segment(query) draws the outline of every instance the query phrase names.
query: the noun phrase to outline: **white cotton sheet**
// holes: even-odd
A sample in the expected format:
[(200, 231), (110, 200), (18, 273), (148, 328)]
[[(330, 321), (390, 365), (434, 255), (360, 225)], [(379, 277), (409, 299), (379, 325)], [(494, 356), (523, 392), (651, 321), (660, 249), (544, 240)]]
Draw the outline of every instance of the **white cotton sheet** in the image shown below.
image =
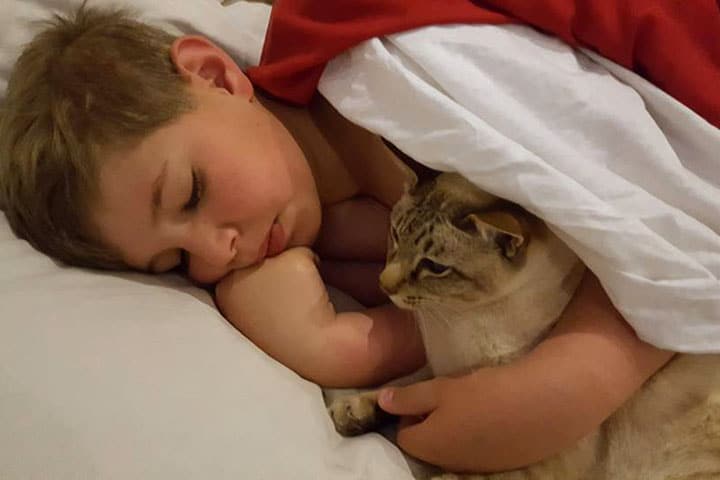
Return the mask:
[(682, 352), (720, 352), (720, 131), (638, 76), (594, 54), (575, 51), (556, 40), (524, 26), (453, 25), (424, 28), (368, 41), (331, 61), (321, 80), (319, 89), (346, 118), (388, 139), (407, 155), (432, 168), (459, 172), (489, 192), (517, 203), (546, 220), (556, 233), (572, 247), (601, 280), (610, 297), (641, 338), (660, 347)]
[[(208, 293), (175, 276), (96, 272), (59, 265), (14, 236), (4, 215), (0, 213), (0, 480), (54, 479), (143, 480), (411, 480), (410, 469), (398, 449), (377, 434), (344, 440), (334, 431), (318, 386), (308, 382), (263, 353), (221, 317)], [(180, 33), (203, 33), (228, 50), (242, 66), (257, 63), (269, 14), (269, 6), (239, 2), (225, 9), (215, 0), (89, 0), (91, 5), (117, 4), (136, 8), (142, 19)], [(11, 66), (22, 45), (33, 36), (34, 23), (55, 11), (77, 7), (82, 0), (0, 0), (0, 98), (4, 91)]]

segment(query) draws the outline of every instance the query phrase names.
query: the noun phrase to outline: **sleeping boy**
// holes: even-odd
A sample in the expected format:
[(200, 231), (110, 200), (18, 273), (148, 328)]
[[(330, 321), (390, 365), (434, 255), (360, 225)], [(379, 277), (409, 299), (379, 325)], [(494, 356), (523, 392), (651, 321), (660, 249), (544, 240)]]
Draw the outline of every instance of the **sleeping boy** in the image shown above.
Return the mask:
[[(408, 168), (376, 137), (343, 119), (320, 98), (304, 111), (262, 97), (230, 56), (203, 36), (174, 36), (135, 20), (125, 11), (81, 7), (77, 12), (52, 19), (27, 47), (14, 68), (0, 118), (0, 201), (14, 231), (41, 251), (71, 265), (163, 273), (180, 267), (194, 282), (214, 287), (216, 303), (228, 320), (266, 352), (304, 377), (325, 386), (368, 386), (408, 373), (424, 364), (422, 342), (411, 315), (389, 304), (377, 288), (377, 274), (385, 255), (389, 208), (401, 195)], [(398, 444), (410, 454), (450, 470), (477, 471), (506, 470), (532, 463), (562, 450), (599, 425), (673, 355), (641, 342), (613, 307), (597, 281), (589, 274), (551, 336), (523, 359), (504, 367), (482, 369), (463, 377), (438, 379), (384, 393), (380, 406), (392, 413), (407, 416), (398, 436)], [(358, 312), (335, 313), (322, 279), (351, 293), (370, 307)]]

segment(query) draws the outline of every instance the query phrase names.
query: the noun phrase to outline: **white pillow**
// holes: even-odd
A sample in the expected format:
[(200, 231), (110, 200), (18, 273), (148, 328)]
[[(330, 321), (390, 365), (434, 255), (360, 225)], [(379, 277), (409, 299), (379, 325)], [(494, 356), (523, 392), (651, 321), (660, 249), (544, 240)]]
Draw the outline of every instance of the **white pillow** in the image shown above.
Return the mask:
[[(406, 462), (396, 448), (376, 434), (351, 440), (341, 439), (331, 427), (318, 386), (303, 380), (259, 350), (221, 317), (208, 294), (173, 275), (154, 277), (130, 273), (104, 273), (65, 267), (38, 253), (11, 233), (4, 215), (0, 215), (0, 478), (6, 480), (55, 479), (132, 479), (175, 480), (186, 479), (309, 480), (378, 479), (399, 480), (411, 478)], [(143, 9), (145, 19), (170, 24), (182, 31), (207, 32), (244, 64), (257, 61), (268, 17), (268, 6), (241, 2), (225, 9), (215, 0), (136, 0), (123, 3)], [(46, 16), (53, 9), (81, 2), (66, 0), (1, 0), (0, 13), (0, 92), (6, 87), (7, 75), (22, 43), (33, 36), (27, 22)]]

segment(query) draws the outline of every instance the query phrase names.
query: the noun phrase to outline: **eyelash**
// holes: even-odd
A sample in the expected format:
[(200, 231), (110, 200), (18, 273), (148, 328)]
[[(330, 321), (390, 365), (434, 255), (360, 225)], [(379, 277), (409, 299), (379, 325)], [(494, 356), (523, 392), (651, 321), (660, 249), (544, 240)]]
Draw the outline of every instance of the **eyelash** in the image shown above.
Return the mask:
[(197, 206), (201, 198), (202, 192), (202, 183), (200, 177), (194, 169), (192, 171), (192, 188), (190, 196), (188, 200), (183, 207), (183, 211), (188, 212), (194, 210)]
[(186, 250), (182, 249), (181, 249), (179, 253), (180, 253), (179, 263), (176, 268), (177, 268), (182, 272), (188, 272), (189, 264), (189, 254)]

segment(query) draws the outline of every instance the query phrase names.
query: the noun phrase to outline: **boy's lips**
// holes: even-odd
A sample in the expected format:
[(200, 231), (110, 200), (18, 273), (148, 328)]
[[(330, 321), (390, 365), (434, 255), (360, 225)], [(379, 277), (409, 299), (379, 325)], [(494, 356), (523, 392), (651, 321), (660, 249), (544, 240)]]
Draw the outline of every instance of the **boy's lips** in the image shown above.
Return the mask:
[(279, 223), (274, 223), (270, 231), (268, 245), (267, 256), (273, 256), (277, 255), (283, 251), (286, 247), (287, 240), (285, 232), (283, 226)]
[(281, 224), (276, 221), (271, 227), (265, 239), (261, 245), (258, 254), (256, 262), (257, 263), (261, 262), (264, 258), (274, 256), (282, 252), (285, 248), (287, 241), (285, 231)]

